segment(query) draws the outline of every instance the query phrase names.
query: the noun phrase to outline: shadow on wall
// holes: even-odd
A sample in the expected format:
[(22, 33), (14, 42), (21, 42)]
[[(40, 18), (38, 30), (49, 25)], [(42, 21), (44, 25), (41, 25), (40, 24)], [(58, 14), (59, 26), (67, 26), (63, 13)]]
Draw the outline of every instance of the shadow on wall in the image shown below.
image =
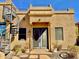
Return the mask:
[(76, 41), (75, 45), (78, 46), (79, 46), (79, 35), (76, 40)]

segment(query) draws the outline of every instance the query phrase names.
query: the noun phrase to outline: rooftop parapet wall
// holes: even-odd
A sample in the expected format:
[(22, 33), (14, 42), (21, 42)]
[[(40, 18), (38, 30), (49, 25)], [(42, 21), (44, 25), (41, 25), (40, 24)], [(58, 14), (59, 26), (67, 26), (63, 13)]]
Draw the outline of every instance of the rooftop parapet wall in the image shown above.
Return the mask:
[(74, 14), (74, 10), (72, 9), (67, 9), (69, 10), (65, 10), (61, 11), (63, 10), (59, 11), (54, 11), (54, 14)]
[[(67, 13), (65, 14), (70, 13), (71, 14), (72, 13), (73, 15), (74, 11), (73, 9), (69, 9), (62, 11), (63, 10), (59, 11), (55, 11), (51, 5), (51, 4), (47, 6), (32, 6), (32, 4), (30, 4), (29, 11), (51, 11), (52, 9), (52, 14), (54, 13), (57, 14), (65, 13), (63, 14)], [(16, 9), (17, 13), (19, 11), (19, 12), (21, 11), (16, 8), (16, 7), (12, 2), (12, 0), (6, 0), (5, 2), (1, 2), (0, 5), (12, 5), (13, 8)], [(24, 13), (24, 12), (23, 11), (23, 13)], [(25, 11), (25, 13), (26, 13), (26, 12)]]
[(53, 9), (52, 6), (46, 6), (48, 7), (44, 6), (46, 7), (34, 6), (30, 6), (29, 10), (29, 14), (30, 16), (37, 15), (42, 15), (40, 16), (44, 15), (48, 15), (59, 14), (74, 14), (74, 10), (72, 9), (62, 10), (58, 11)]
[(43, 16), (44, 15), (52, 15), (53, 11), (52, 7), (50, 6), (52, 5), (46, 6), (34, 6), (30, 5), (29, 10), (29, 14), (30, 16), (37, 15)]
[(30, 6), (29, 10), (32, 11), (41, 11), (39, 10), (44, 11), (49, 11), (53, 10), (51, 5), (45, 6), (32, 6), (32, 4), (30, 4)]
[[(54, 10), (52, 6), (51, 5), (45, 6), (32, 6), (32, 4), (30, 4), (30, 6), (28, 10), (29, 11), (31, 11), (30, 14), (31, 15), (37, 14), (35, 15), (39, 14), (40, 15), (47, 15), (48, 13), (48, 15), (55, 14), (74, 14), (74, 10), (73, 9), (69, 9), (62, 11), (64, 10), (58, 11)], [(7, 5), (12, 5), (12, 8), (15, 9), (17, 14), (28, 14), (30, 12), (27, 12), (27, 10), (23, 12), (22, 12), (16, 8), (16, 7), (12, 2), (12, 0), (6, 0), (6, 2), (1, 2), (0, 5), (4, 5), (2, 6)], [(39, 12), (38, 13), (38, 11), (39, 11)], [(41, 14), (41, 13), (42, 13), (43, 14)]]

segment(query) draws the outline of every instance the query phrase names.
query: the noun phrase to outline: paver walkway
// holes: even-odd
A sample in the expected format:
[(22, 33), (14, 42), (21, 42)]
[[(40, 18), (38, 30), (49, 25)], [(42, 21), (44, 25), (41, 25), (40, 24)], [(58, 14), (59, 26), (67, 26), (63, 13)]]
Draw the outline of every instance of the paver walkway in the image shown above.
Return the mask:
[[(58, 53), (60, 52), (49, 52), (49, 50), (47, 49), (33, 49), (28, 53), (24, 54), (18, 57), (14, 56), (13, 57), (12, 59), (63, 59), (61, 58), (60, 58)], [(79, 59), (79, 53), (78, 55), (78, 59)]]
[(34, 49), (30, 51), (32, 52), (28, 53), (30, 54), (29, 59), (33, 59), (31, 58), (35, 59), (33, 58), (38, 59), (51, 59), (49, 55), (51, 55), (53, 54), (46, 49)]

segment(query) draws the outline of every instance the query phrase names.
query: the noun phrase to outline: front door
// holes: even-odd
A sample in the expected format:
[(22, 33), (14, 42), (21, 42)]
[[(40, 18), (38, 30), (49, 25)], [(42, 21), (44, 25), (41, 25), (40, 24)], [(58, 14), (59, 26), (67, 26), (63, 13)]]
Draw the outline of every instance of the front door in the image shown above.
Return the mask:
[(33, 48), (47, 48), (48, 44), (48, 41), (47, 43), (48, 39), (48, 28), (33, 28)]

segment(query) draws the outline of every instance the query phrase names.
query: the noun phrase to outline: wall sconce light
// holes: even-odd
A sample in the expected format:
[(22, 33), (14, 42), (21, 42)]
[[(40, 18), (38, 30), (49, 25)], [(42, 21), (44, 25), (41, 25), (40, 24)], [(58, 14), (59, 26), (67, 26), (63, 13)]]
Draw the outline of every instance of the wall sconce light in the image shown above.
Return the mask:
[(41, 19), (38, 19), (38, 21), (41, 21)]

